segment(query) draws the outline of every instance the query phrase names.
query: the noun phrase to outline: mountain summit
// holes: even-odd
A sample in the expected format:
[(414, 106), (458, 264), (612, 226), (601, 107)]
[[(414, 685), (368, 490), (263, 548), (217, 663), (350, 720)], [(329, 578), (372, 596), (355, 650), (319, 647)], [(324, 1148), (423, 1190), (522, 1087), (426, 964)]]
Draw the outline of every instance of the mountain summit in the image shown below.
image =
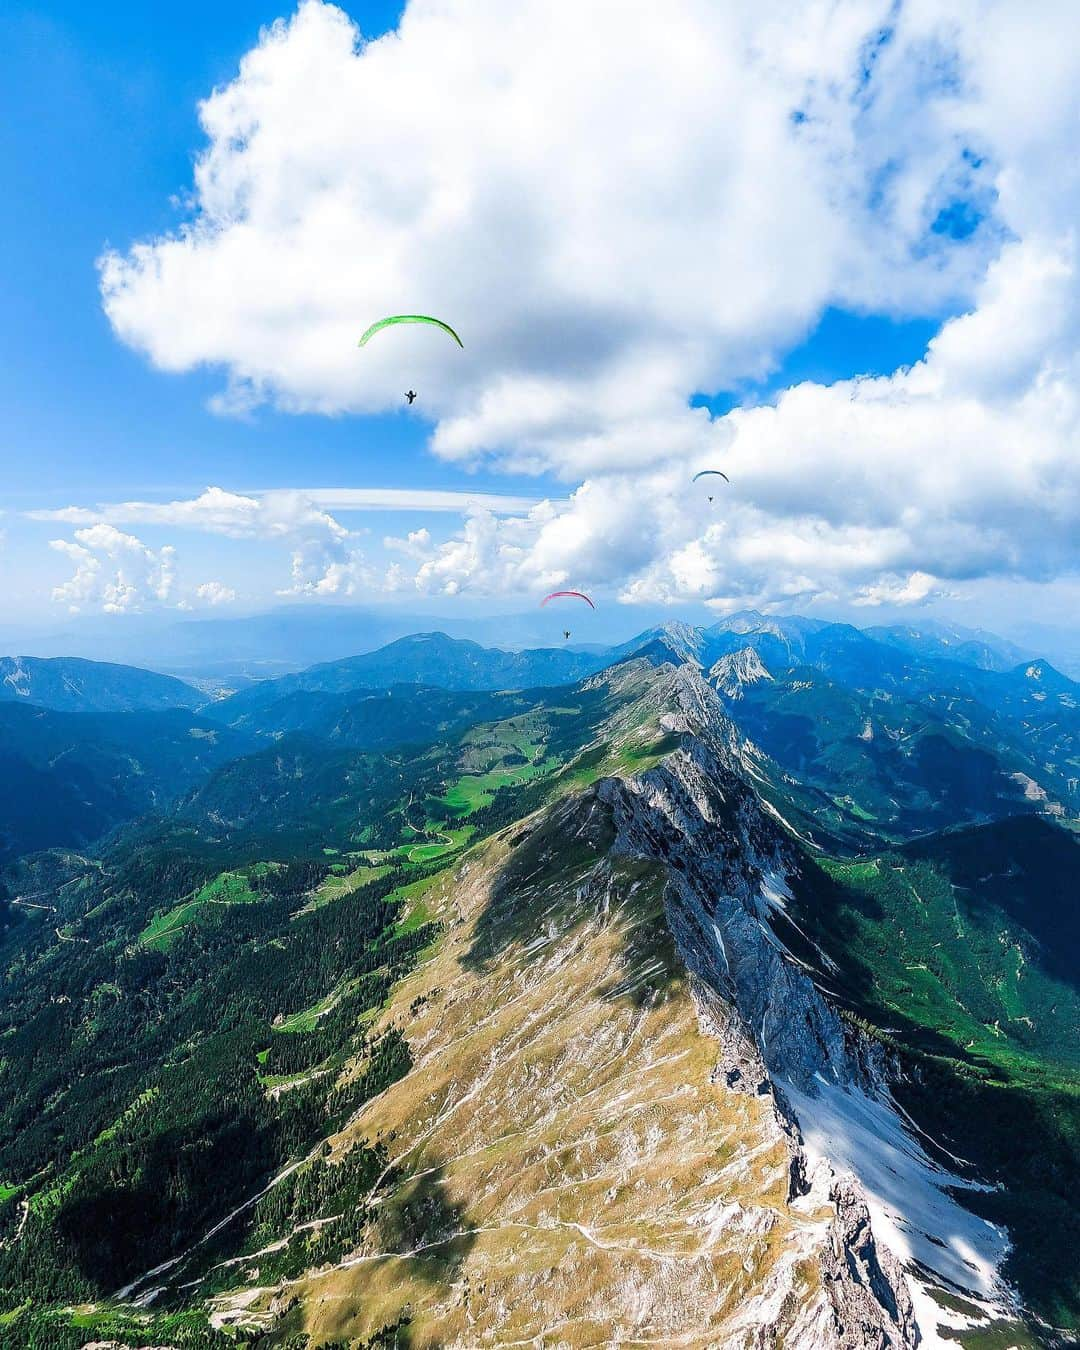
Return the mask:
[(747, 647), (721, 657), (708, 672), (709, 680), (717, 690), (730, 699), (742, 699), (744, 687), (772, 678), (754, 647)]

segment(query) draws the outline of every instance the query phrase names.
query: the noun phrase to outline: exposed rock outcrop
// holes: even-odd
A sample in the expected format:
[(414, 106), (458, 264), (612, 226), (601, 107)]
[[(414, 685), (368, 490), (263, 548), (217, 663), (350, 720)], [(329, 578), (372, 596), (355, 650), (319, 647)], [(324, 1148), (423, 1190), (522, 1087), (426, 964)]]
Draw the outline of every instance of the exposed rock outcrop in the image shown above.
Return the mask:
[[(900, 1253), (883, 1244), (875, 1203), (850, 1156), (834, 1161), (805, 1135), (819, 1093), (875, 1104), (899, 1134), (905, 1128), (889, 1103), (877, 1047), (850, 1034), (806, 970), (788, 952), (770, 924), (801, 864), (800, 846), (752, 786), (760, 769), (709, 683), (691, 665), (655, 667), (643, 659), (594, 677), (587, 687), (614, 695), (601, 751), (609, 759), (612, 744), (669, 747), (644, 772), (607, 776), (498, 835), (425, 890), (421, 903), (445, 928), (437, 951), (400, 985), (373, 1030), (400, 1026), (412, 1047), (413, 1069), (360, 1111), (333, 1143), (336, 1153), (376, 1136), (389, 1148), (391, 1183), (362, 1247), (338, 1265), (277, 1286), (218, 1300), (218, 1324), (252, 1325), (284, 1309), (280, 1332), (305, 1331), (322, 1338), (367, 1336), (409, 1311), (411, 1345), (422, 1346), (673, 1344), (741, 1350), (910, 1350), (921, 1335)], [(945, 1206), (944, 1183), (917, 1177)]]
[(756, 650), (749, 646), (736, 652), (725, 655), (715, 662), (708, 672), (709, 682), (722, 694), (730, 700), (743, 699), (743, 691), (746, 686), (773, 679)]

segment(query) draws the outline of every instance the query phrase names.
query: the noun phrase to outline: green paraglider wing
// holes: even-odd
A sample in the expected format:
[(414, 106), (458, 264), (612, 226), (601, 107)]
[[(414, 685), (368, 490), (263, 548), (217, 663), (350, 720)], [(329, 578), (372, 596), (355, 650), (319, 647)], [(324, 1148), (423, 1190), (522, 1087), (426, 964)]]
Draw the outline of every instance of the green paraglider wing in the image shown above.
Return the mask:
[(704, 476), (719, 476), (723, 478), (725, 482), (731, 483), (728, 477), (723, 471), (713, 470), (704, 470), (694, 474), (692, 481), (696, 481)]
[(459, 336), (448, 324), (434, 317), (422, 315), (394, 315), (382, 319), (374, 323), (367, 329), (359, 340), (358, 346), (363, 347), (374, 334), (386, 327), (399, 324), (412, 323), (430, 324), (443, 330), (453, 338), (462, 349), (463, 344)]

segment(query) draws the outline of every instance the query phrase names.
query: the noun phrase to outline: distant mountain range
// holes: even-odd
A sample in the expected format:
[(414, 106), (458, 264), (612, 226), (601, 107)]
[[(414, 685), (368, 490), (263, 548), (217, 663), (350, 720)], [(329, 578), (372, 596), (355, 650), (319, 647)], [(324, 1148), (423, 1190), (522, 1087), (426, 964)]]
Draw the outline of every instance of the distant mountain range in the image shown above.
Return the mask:
[(870, 627), (864, 630), (867, 636), (890, 644), (918, 656), (958, 661), (990, 670), (1005, 670), (1031, 658), (1035, 653), (990, 633), (930, 622), (917, 627), (905, 626)]
[(508, 651), (437, 633), (411, 634), (370, 652), (253, 683), (228, 697), (212, 699), (189, 683), (132, 667), (67, 658), (0, 658), (0, 748), (6, 771), (0, 793), (0, 848), (10, 856), (52, 845), (84, 845), (119, 823), (176, 801), (231, 759), (263, 744), (297, 736), (340, 749), (364, 750), (441, 739), (467, 724), (499, 715), (510, 691), (566, 686), (633, 656), (696, 667), (721, 695), (736, 723), (802, 786), (799, 809), (814, 826), (846, 838), (867, 830), (883, 839), (905, 839), (915, 832), (1020, 812), (1073, 818), (1080, 814), (1080, 686), (1039, 658), (1014, 661), (1019, 649), (991, 635), (935, 626), (860, 630), (846, 624), (745, 611), (705, 628), (681, 623), (661, 625), (613, 647), (590, 652), (561, 647)]
[(214, 713), (228, 720), (252, 715), (284, 697), (300, 691), (338, 694), (363, 689), (384, 689), (397, 684), (418, 684), (459, 691), (508, 689), (572, 683), (610, 663), (610, 657), (579, 653), (565, 648), (507, 651), (453, 638), (441, 633), (423, 633), (401, 638), (376, 651), (316, 666), (299, 673), (261, 682), (221, 702)]
[(581, 651), (566, 647), (506, 651), (436, 633), (413, 634), (372, 652), (312, 667), (300, 673), (261, 681), (205, 708), (209, 715), (239, 725), (256, 723), (262, 710), (297, 692), (343, 694), (363, 689), (384, 689), (396, 684), (419, 684), (460, 691), (532, 688), (570, 683), (639, 653), (654, 661), (691, 662), (706, 672), (738, 652), (753, 651), (765, 672), (775, 675), (800, 669), (816, 671), (853, 689), (917, 698), (977, 700), (992, 711), (1045, 724), (1060, 711), (1071, 725), (1072, 701), (1080, 702), (1080, 686), (1041, 659), (1013, 660), (1017, 649), (986, 635), (961, 638), (906, 629), (878, 629), (875, 636), (849, 625), (795, 617), (781, 618), (745, 611), (705, 628), (679, 623), (650, 628), (629, 641), (605, 649)]
[(205, 695), (179, 679), (134, 667), (68, 657), (44, 658), (15, 656), (0, 658), (0, 701), (19, 701), (38, 706), (71, 711), (117, 712), (138, 709), (193, 708), (206, 701)]
[[(451, 637), (514, 650), (561, 645), (562, 616), (545, 609), (511, 613), (443, 613), (440, 617), (404, 606), (288, 605), (253, 615), (193, 615), (146, 614), (133, 621), (87, 616), (58, 623), (53, 629), (0, 627), (0, 651), (45, 657), (72, 656), (123, 663), (236, 689), (248, 682), (370, 652), (411, 633), (441, 631)], [(1080, 679), (1080, 635), (1066, 627), (1013, 624), (1013, 643), (982, 630), (920, 616), (917, 620), (863, 629), (874, 639), (908, 647), (922, 655), (1013, 665), (1040, 654), (1066, 673)], [(626, 643), (627, 623), (639, 612), (642, 626), (694, 627), (694, 623), (670, 624), (671, 614), (659, 607), (631, 611), (617, 604), (571, 622), (573, 648), (604, 651)]]

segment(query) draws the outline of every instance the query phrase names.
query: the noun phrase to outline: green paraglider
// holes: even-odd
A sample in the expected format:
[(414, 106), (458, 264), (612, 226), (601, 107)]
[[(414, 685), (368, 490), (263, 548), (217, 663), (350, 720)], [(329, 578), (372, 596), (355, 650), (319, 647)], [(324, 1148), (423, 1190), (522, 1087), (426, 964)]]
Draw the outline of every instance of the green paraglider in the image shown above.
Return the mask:
[(363, 347), (375, 333), (389, 326), (410, 323), (428, 324), (440, 328), (453, 338), (458, 345), (463, 348), (463, 344), (459, 336), (448, 324), (434, 317), (422, 315), (394, 315), (383, 318), (371, 325), (360, 338), (358, 345)]
[(706, 476), (718, 476), (724, 479), (724, 481), (730, 483), (730, 480), (726, 474), (721, 471), (712, 469), (707, 469), (699, 472), (694, 475), (692, 481), (695, 482), (699, 479)]

